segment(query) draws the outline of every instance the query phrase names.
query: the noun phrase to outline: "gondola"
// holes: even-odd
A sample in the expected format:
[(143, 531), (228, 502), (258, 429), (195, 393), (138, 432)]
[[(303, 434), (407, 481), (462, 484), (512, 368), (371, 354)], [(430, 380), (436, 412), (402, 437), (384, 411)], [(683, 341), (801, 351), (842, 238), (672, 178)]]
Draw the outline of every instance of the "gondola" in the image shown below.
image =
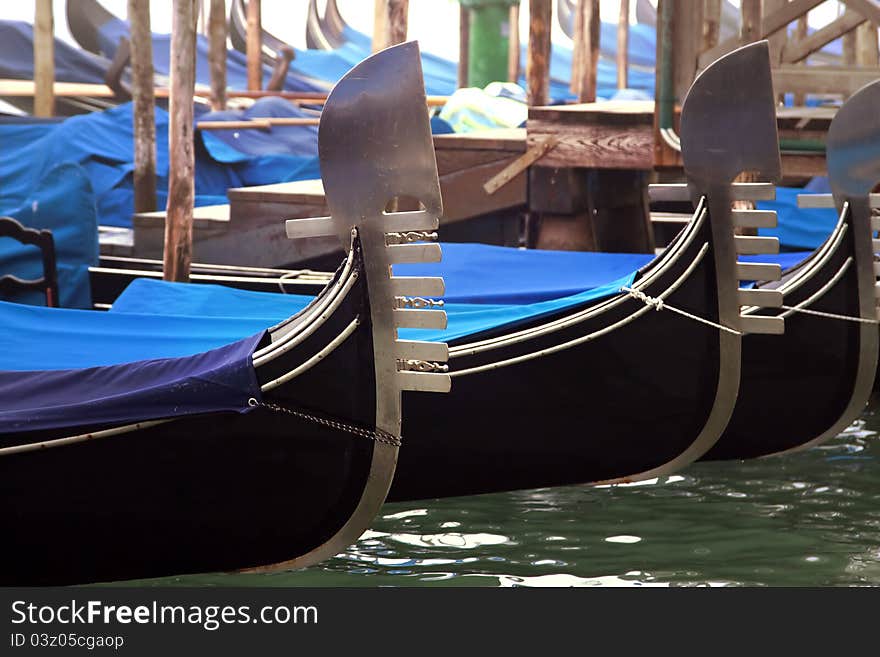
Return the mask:
[[(734, 238), (731, 209), (732, 181), (741, 170), (754, 170), (773, 180), (780, 169), (767, 43), (745, 46), (712, 65), (696, 81), (681, 112), (685, 165), (697, 203), (691, 222), (661, 256), (624, 281), (612, 281), (606, 289), (530, 305), (455, 314), (449, 305), (450, 326), (430, 336), (448, 342), (453, 391), (433, 404), (407, 395), (406, 442), (389, 499), (406, 500), (568, 484), (625, 481), (655, 477), (677, 470), (705, 454), (719, 439), (734, 409), (739, 388), (742, 333), (780, 333), (785, 321), (777, 317), (740, 316), (741, 307), (761, 306), (776, 294), (738, 288), (737, 280), (752, 280), (767, 268), (760, 262), (737, 264), (737, 253), (776, 246), (774, 238)], [(415, 196), (430, 208), (431, 199)]]
[[(309, 0), (306, 31), (306, 42), (308, 48), (329, 50), (343, 46), (347, 39), (345, 32), (350, 29), (339, 11), (336, 0), (327, 0), (323, 16), (319, 14), (316, 0)], [(233, 5), (242, 6), (243, 0), (233, 0)]]
[[(72, 35), (79, 45), (86, 50), (115, 60), (123, 40), (127, 40), (129, 34), (127, 22), (114, 15), (101, 5), (99, 0), (66, 0), (66, 11), (68, 26)], [(288, 59), (279, 55), (288, 51), (290, 47), (279, 42), (278, 50), (267, 52), (272, 42), (263, 40), (263, 57), (270, 65), (263, 67), (263, 88), (286, 91), (303, 92), (325, 92), (332, 84), (302, 75), (290, 75), (287, 71)], [(243, 53), (231, 48), (227, 53), (227, 79), (229, 87), (235, 89), (246, 89), (246, 59)], [(158, 75), (170, 76), (171, 64), (167, 59), (170, 36), (154, 33), (153, 38), (154, 67)], [(196, 55), (196, 80), (198, 84), (210, 86), (210, 67), (208, 61), (208, 45), (206, 37), (197, 34)]]
[[(836, 114), (827, 134), (826, 157), (834, 198), (840, 214), (838, 224), (824, 244), (807, 261), (787, 274), (779, 284), (763, 283), (758, 289), (773, 289), (783, 295), (782, 308), (746, 311), (751, 316), (775, 315), (786, 319), (786, 340), (774, 342), (756, 334), (743, 337), (743, 381), (735, 413), (718, 443), (706, 454), (705, 459), (739, 459), (770, 455), (814, 446), (844, 430), (865, 409), (874, 383), (878, 359), (878, 334), (869, 192), (880, 178), (880, 120), (876, 117), (880, 101), (880, 82), (874, 82), (853, 95)], [(767, 411), (768, 400), (774, 400), (772, 411)]]
[[(442, 292), (442, 279), (409, 279), (389, 276), (392, 262), (439, 257), (439, 250), (389, 242), (401, 231), (435, 228), (440, 198), (417, 45), (409, 43), (378, 53), (356, 68), (333, 89), (321, 119), (320, 148), (331, 215), (321, 226), (342, 238), (348, 253), (329, 286), (300, 313), (243, 340), (225, 344), (222, 324), (213, 324), (220, 347), (170, 356), (167, 344), (151, 347), (149, 341), (181, 330), (197, 340), (211, 324), (105, 313), (1, 304), (6, 345), (0, 379), (4, 402), (0, 415), (0, 517), (15, 535), (5, 543), (0, 579), (3, 585), (73, 584), (223, 570), (262, 570), (305, 566), (334, 555), (359, 537), (381, 506), (393, 476), (400, 438), (401, 390), (447, 390), (450, 379), (435, 362), (445, 360), (446, 345), (397, 340), (397, 327), (443, 326), (443, 311), (399, 308), (405, 296)], [(426, 194), (437, 200), (422, 213), (384, 213), (388, 198)], [(382, 135), (357, 159), (351, 134)], [(291, 233), (315, 230), (313, 222), (289, 222)], [(32, 230), (18, 228), (23, 241), (39, 241)], [(152, 349), (153, 359), (124, 358)], [(383, 87), (391, 74), (398, 82), (392, 90)], [(37, 287), (41, 281), (17, 281)], [(12, 234), (11, 219), (3, 225)]]

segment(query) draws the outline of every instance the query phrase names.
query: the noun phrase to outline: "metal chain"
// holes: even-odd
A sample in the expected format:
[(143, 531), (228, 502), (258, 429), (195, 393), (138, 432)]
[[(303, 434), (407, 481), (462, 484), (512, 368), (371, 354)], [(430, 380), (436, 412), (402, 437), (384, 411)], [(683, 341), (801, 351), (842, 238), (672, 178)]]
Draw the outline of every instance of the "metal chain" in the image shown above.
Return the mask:
[(259, 401), (254, 398), (249, 398), (248, 405), (253, 408), (260, 407), (277, 412), (292, 415), (298, 418), (364, 438), (395, 447), (401, 447), (402, 439), (377, 428), (371, 430), (337, 420), (324, 418), (298, 410), (281, 406), (275, 403)]

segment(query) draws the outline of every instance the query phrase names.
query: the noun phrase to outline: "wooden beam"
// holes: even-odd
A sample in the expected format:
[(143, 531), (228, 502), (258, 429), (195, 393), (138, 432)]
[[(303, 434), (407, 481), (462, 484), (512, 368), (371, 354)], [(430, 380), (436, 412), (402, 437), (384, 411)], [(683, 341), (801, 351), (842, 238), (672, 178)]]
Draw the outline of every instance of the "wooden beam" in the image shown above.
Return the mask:
[(578, 44), (582, 43), (584, 30), (584, 13), (581, 11), (580, 2), (575, 7), (572, 17), (573, 24), (572, 26), (573, 30), (572, 39), (573, 43), (572, 54), (572, 62), (570, 76), (570, 84), (569, 88), (572, 94), (578, 95), (580, 89), (582, 64), (581, 59), (583, 53)]
[(831, 66), (813, 66), (805, 67), (794, 65), (783, 65), (773, 71), (773, 84), (777, 93), (784, 92), (827, 94), (841, 94), (850, 95), (865, 85), (877, 79), (877, 70)]
[(705, 0), (703, 9), (704, 17), (702, 36), (702, 43), (701, 52), (715, 47), (718, 43), (720, 31), (721, 9), (721, 0)]
[(246, 36), (247, 82), (249, 90), (260, 90), (262, 86), (262, 43), (261, 20), (261, 0), (248, 0), (246, 16), (247, 21)]
[(486, 193), (490, 195), (494, 193), (545, 155), (555, 146), (559, 143), (559, 139), (555, 135), (551, 135), (540, 142), (535, 143), (528, 147), (525, 153), (512, 162), (501, 171), (486, 182), (483, 187)]
[(574, 42), (574, 48), (577, 53), (573, 57), (579, 64), (577, 75), (577, 94), (580, 102), (592, 102), (596, 101), (597, 75), (597, 67), (599, 56), (600, 22), (599, 7), (599, 0), (578, 0), (577, 10), (582, 17), (583, 25), (580, 40)]
[(211, 106), (214, 111), (226, 110), (226, 104), (227, 71), (226, 67), (227, 55), (227, 35), (226, 10), (225, 0), (211, 0), (208, 23), (209, 41), (209, 61), (211, 80)]
[(530, 0), (529, 7), (530, 17), (530, 25), (527, 64), (527, 86), (528, 104), (531, 106), (547, 104), (549, 97), (549, 69), (551, 50), (551, 36), (552, 0)]
[(372, 51), (376, 52), (405, 41), (407, 33), (408, 13), (409, 0), (374, 0), (374, 27), (372, 43)]
[(687, 9), (675, 11), (672, 25), (673, 51), (673, 84), (676, 98), (680, 103), (685, 97), (696, 76), (699, 53), (698, 49), (702, 30), (702, 3), (697, 2)]
[(469, 9), (463, 5), (459, 6), (459, 57), (457, 75), (457, 87), (463, 88), (468, 86), (469, 48), (470, 22), (470, 16)]
[(620, 0), (620, 7), (617, 30), (617, 85), (618, 89), (624, 89), (628, 87), (628, 54), (629, 32), (629, 0)]
[(793, 63), (800, 62), (811, 54), (818, 51), (831, 42), (850, 32), (866, 20), (856, 12), (846, 12), (841, 16), (812, 34), (807, 35), (807, 21), (799, 19), (797, 30), (797, 39), (787, 43), (783, 50), (781, 63)]
[(880, 62), (880, 53), (878, 53), (878, 27), (869, 21), (865, 21), (856, 30), (856, 64), (863, 67), (877, 67)]
[(519, 3), (518, 2), (510, 6), (509, 13), (508, 28), (509, 32), (508, 63), (508, 81), (516, 83), (519, 79), (520, 73), (520, 59), (521, 55), (519, 23), (520, 11)]
[[(808, 36), (808, 18), (807, 14), (803, 14), (798, 20), (796, 24), (795, 39), (795, 44), (799, 44), (805, 41)], [(799, 92), (794, 94), (793, 102), (795, 106), (804, 106), (806, 103), (806, 94)], [(806, 65), (806, 62), (801, 59), (800, 61), (802, 65)], [(785, 60), (785, 52), (783, 52), (783, 63)]]
[(131, 69), (131, 88), (134, 107), (133, 117), (134, 159), (133, 185), (134, 189), (134, 213), (151, 212), (156, 211), (156, 151), (154, 79), (150, 9), (148, 0), (128, 0), (128, 17), (130, 25)]
[(34, 98), (34, 115), (42, 117), (51, 117), (54, 113), (54, 102), (53, 85), (55, 76), (54, 61), (54, 24), (52, 0), (37, 0), (35, 8), (34, 29), (34, 43), (33, 50), (35, 93)]
[(880, 4), (874, 0), (841, 0), (846, 7), (861, 14), (864, 18), (870, 21), (876, 26), (880, 27)]
[[(761, 27), (755, 39), (762, 39), (785, 27), (791, 22), (823, 2), (825, 0), (791, 0), (782, 9), (764, 16), (760, 23)], [(701, 55), (699, 61), (699, 68), (703, 69), (720, 57), (745, 43), (738, 35), (728, 39)]]
[[(849, 31), (843, 35), (842, 46), (844, 66), (853, 67), (856, 63), (856, 35), (854, 31)], [(848, 8), (845, 12), (845, 14), (856, 15), (860, 15)]]
[(748, 43), (756, 41), (760, 39), (762, 6), (762, 0), (741, 0), (741, 21), (740, 38), (743, 43)]
[(196, 130), (218, 130), (241, 129), (254, 129), (269, 130), (274, 126), (278, 127), (303, 126), (316, 126), (320, 124), (320, 117), (314, 117), (292, 118), (286, 117), (274, 117), (270, 118), (259, 118), (250, 120), (234, 121), (199, 121), (196, 125)]
[(164, 279), (172, 281), (188, 281), (191, 266), (194, 193), (194, 146), (192, 125), (194, 121), (193, 102), (195, 75), (196, 22), (195, 18), (196, 0), (174, 0), (173, 5), (170, 56), (171, 67), (170, 74), (169, 131), (169, 183), (165, 230), (164, 267)]

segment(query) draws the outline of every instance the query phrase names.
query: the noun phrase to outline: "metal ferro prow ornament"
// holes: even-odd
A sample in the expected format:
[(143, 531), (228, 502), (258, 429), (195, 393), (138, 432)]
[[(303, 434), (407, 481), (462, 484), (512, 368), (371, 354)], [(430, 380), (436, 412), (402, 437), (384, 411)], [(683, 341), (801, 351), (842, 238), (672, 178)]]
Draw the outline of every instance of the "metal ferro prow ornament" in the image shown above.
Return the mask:
[[(744, 240), (770, 240), (774, 238), (736, 238), (720, 226), (733, 226), (732, 203), (732, 185), (737, 175), (744, 171), (755, 172), (763, 179), (775, 183), (782, 176), (768, 42), (764, 40), (742, 47), (717, 60), (697, 77), (682, 107), (681, 114), (682, 157), (691, 197), (695, 205), (702, 196), (706, 198), (712, 225), (717, 275), (722, 280), (742, 280), (737, 263), (737, 252)], [(719, 320), (724, 325), (752, 332), (779, 333), (783, 326), (781, 318), (742, 318), (739, 312), (738, 285), (719, 286)], [(734, 336), (721, 336), (729, 340)]]
[[(319, 150), (323, 184), (330, 216), (286, 221), (287, 237), (296, 238), (335, 234), (347, 250), (354, 230), (361, 245), (370, 303), (376, 384), (376, 428), (398, 438), (401, 432), (401, 390), (447, 392), (452, 382), (443, 363), (448, 359), (447, 344), (397, 339), (397, 328), (445, 329), (447, 319), (441, 303), (430, 298), (444, 295), (443, 278), (392, 276), (391, 268), (394, 263), (440, 262), (441, 248), (435, 242), (442, 205), (418, 44), (409, 42), (378, 52), (355, 66), (334, 86), (324, 106), (319, 127)], [(397, 459), (397, 446), (375, 442), (369, 480), (360, 504), (342, 533), (351, 544), (359, 535), (346, 533), (348, 527), (361, 527), (375, 515), (390, 485)], [(401, 198), (418, 200), (421, 209), (408, 212), (385, 211)]]

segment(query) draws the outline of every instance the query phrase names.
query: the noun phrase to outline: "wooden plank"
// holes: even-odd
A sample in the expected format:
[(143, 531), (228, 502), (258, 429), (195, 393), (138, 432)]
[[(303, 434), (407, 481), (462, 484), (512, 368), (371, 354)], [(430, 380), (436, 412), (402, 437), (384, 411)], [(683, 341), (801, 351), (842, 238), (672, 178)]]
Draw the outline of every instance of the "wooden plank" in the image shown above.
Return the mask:
[(531, 119), (528, 123), (528, 142), (529, 146), (552, 135), (559, 137), (558, 145), (541, 160), (536, 166), (559, 167), (578, 166), (582, 167), (645, 170), (653, 168), (654, 135), (652, 126), (644, 122), (635, 125), (617, 124), (604, 125), (591, 122), (583, 124), (570, 124), (562, 126), (555, 122)]
[(558, 144), (558, 138), (552, 135), (547, 138), (530, 146), (524, 154), (515, 160), (493, 177), (483, 184), (483, 188), (487, 194), (493, 194), (545, 155), (554, 147)]
[(130, 24), (131, 70), (131, 87), (134, 106), (133, 128), (134, 146), (134, 169), (133, 176), (134, 198), (134, 211), (138, 213), (155, 211), (156, 207), (156, 149), (154, 79), (151, 22), (149, 4), (138, 0), (128, 0), (128, 15)]
[(529, 7), (530, 26), (526, 74), (528, 105), (546, 105), (549, 99), (549, 70), (551, 47), (551, 34), (552, 0), (530, 0)]
[[(865, 19), (854, 12), (846, 12), (840, 17), (809, 35), (787, 43), (783, 49), (781, 61), (785, 63), (796, 63), (801, 61), (811, 54), (820, 50), (829, 43), (839, 38), (864, 23)], [(798, 24), (798, 31), (806, 35), (806, 21), (801, 28), (801, 20)]]
[(36, 0), (33, 37), (33, 54), (34, 76), (34, 115), (41, 117), (50, 117), (54, 115), (54, 80), (55, 76), (54, 55), (54, 24), (52, 0)]
[(616, 59), (617, 73), (617, 85), (618, 89), (626, 89), (628, 86), (628, 54), (629, 32), (629, 21), (630, 5), (629, 0), (620, 0), (617, 31), (617, 55)]
[(872, 0), (841, 0), (847, 8), (859, 13), (865, 18), (873, 23), (875, 26), (880, 27), (880, 4)]
[(251, 120), (237, 121), (199, 121), (196, 125), (196, 130), (226, 130), (253, 129), (268, 130), (273, 127), (312, 126), (318, 126), (320, 122), (320, 117), (298, 117), (294, 118), (288, 117), (275, 117), (273, 118), (260, 118)]
[(262, 86), (262, 36), (261, 13), (261, 0), (248, 0), (246, 11), (247, 24), (246, 29), (246, 49), (247, 85), (249, 90), (260, 90)]
[[(776, 31), (783, 28), (810, 10), (822, 3), (825, 0), (792, 0), (782, 8), (763, 17), (760, 29), (754, 39), (765, 38)], [(739, 35), (726, 40), (715, 47), (701, 54), (699, 60), (699, 68), (703, 69), (720, 57), (745, 44)]]
[(512, 128), (505, 129), (481, 130), (467, 133), (435, 135), (433, 139), (435, 150), (491, 150), (504, 151), (513, 153), (526, 151), (526, 128)]
[(169, 110), (169, 183), (165, 231), (164, 276), (167, 281), (188, 281), (192, 259), (192, 245), (194, 190), (193, 91), (195, 79), (195, 0), (173, 0), (172, 31), (170, 51), (171, 73), (171, 92)]
[(762, 4), (762, 0), (741, 0), (740, 6), (741, 20), (740, 38), (743, 43), (750, 43), (759, 40), (761, 24)]
[[(581, 125), (589, 124), (606, 125), (653, 125), (654, 101), (638, 101), (609, 101), (594, 103), (584, 103), (548, 106), (530, 107), (528, 117), (530, 123), (533, 119), (562, 124), (570, 124)], [(531, 127), (529, 122), (527, 129)]]
[(800, 67), (792, 65), (784, 65), (772, 70), (773, 82), (776, 93), (789, 92), (799, 92), (821, 94), (829, 94), (838, 93), (850, 95), (865, 85), (876, 80), (878, 76), (878, 71), (847, 67), (819, 66)]
[(210, 0), (210, 11), (208, 23), (209, 41), (209, 63), (211, 79), (211, 106), (214, 111), (221, 111), (226, 109), (227, 68), (226, 64), (227, 54), (227, 38), (226, 5), (225, 0)]

